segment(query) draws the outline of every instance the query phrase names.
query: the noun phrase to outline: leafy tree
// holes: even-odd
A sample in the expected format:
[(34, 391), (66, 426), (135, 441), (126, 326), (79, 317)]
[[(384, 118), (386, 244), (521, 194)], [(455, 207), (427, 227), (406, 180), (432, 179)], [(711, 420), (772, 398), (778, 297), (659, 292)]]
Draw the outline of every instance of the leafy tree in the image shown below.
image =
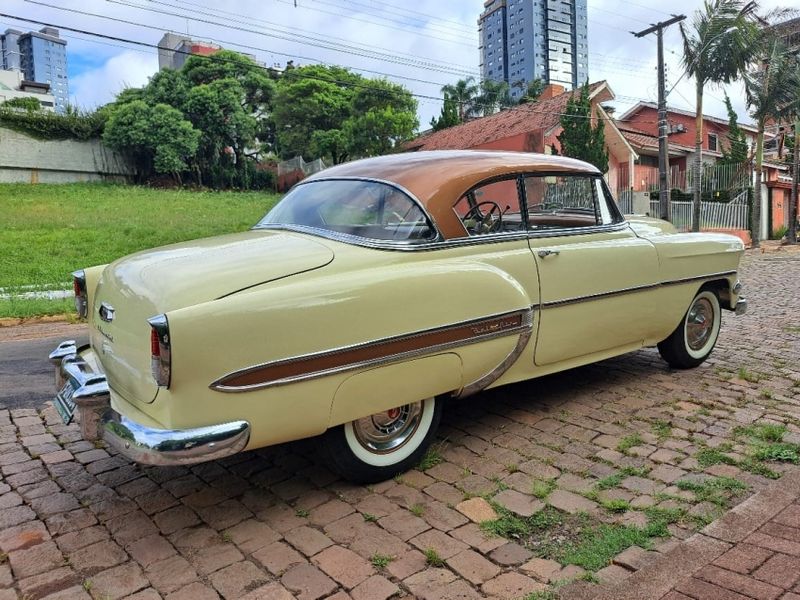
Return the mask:
[(368, 85), (360, 86), (355, 90), (351, 103), (352, 115), (343, 123), (343, 130), (346, 134), (347, 146), (350, 156), (371, 156), (385, 154), (395, 150), (399, 144), (411, 138), (419, 123), (416, 116), (417, 103), (409, 91), (403, 87), (382, 79), (369, 81)]
[(434, 117), (431, 119), (430, 124), (433, 131), (438, 131), (459, 124), (459, 119), (457, 106), (455, 101), (445, 94), (439, 118)]
[(541, 78), (536, 78), (526, 84), (525, 84), (524, 80), (520, 80), (514, 83), (512, 87), (525, 88), (525, 93), (518, 99), (518, 104), (532, 103), (538, 101), (538, 99), (544, 91), (546, 84)]
[(312, 147), (314, 132), (326, 132), (330, 130), (340, 130), (344, 121), (351, 115), (351, 104), (356, 86), (362, 85), (363, 78), (342, 67), (331, 67), (320, 65), (310, 65), (291, 69), (279, 80), (272, 117), (275, 127), (276, 143), (279, 154), (284, 157), (303, 156), (307, 158), (317, 155)]
[(560, 145), (562, 155), (579, 159), (593, 164), (603, 173), (608, 172), (608, 151), (605, 144), (604, 127), (602, 120), (598, 117), (596, 125), (592, 123), (593, 113), (589, 95), (588, 82), (581, 87), (579, 94), (573, 93), (568, 100), (564, 113), (560, 119), (560, 124), (563, 130), (557, 137)]
[(797, 103), (797, 92), (800, 88), (800, 73), (797, 68), (795, 59), (789, 52), (780, 39), (774, 36), (764, 37), (759, 47), (758, 65), (745, 75), (745, 91), (747, 103), (758, 129), (755, 154), (755, 188), (753, 210), (751, 222), (751, 235), (753, 247), (758, 247), (760, 243), (761, 203), (761, 186), (763, 174), (763, 157), (765, 128), (769, 121), (779, 122), (783, 118), (791, 116)]
[(29, 112), (33, 112), (40, 111), (42, 107), (38, 99), (31, 97), (16, 97), (1, 103), (5, 107), (18, 108), (27, 110)]
[(707, 85), (730, 83), (742, 75), (754, 54), (758, 32), (754, 20), (757, 2), (745, 0), (704, 0), (703, 7), (695, 12), (690, 26), (680, 22), (680, 30), (683, 42), (683, 63), (687, 74), (694, 77), (696, 86), (696, 124), (695, 153), (693, 165), (693, 209), (692, 230), (699, 231), (700, 212), (703, 127), (703, 104), (704, 90)]
[(735, 165), (747, 162), (748, 156), (748, 147), (745, 135), (743, 131), (738, 125), (738, 116), (733, 108), (729, 97), (725, 93), (725, 103), (728, 114), (728, 120), (727, 147), (722, 149), (722, 155), (721, 164), (730, 164)]
[(200, 133), (185, 119), (180, 111), (165, 104), (158, 104), (151, 106), (141, 100), (134, 100), (123, 105), (114, 110), (108, 120), (103, 136), (104, 142), (110, 147), (130, 156), (137, 166), (140, 175), (147, 175), (152, 172), (172, 175), (180, 182), (180, 173), (187, 169), (187, 161), (196, 151)]
[(449, 84), (442, 87), (441, 90), (444, 96), (452, 100), (456, 104), (459, 122), (463, 122), (466, 118), (475, 116), (479, 113), (476, 103), (476, 98), (479, 93), (479, 87), (475, 85), (473, 76), (457, 81), (456, 84)]
[(401, 86), (382, 79), (367, 79), (344, 68), (316, 65), (294, 68), (279, 81), (273, 116), (280, 155), (287, 157), (301, 155), (307, 157), (327, 156), (336, 164), (352, 157), (369, 156), (393, 151), (399, 143), (411, 138), (418, 125), (416, 114), (417, 104), (410, 92)]
[(475, 101), (476, 110), (480, 111), (484, 116), (489, 115), (510, 107), (513, 103), (509, 91), (509, 85), (504, 81), (496, 81), (485, 79), (480, 83), (480, 93), (476, 96)]

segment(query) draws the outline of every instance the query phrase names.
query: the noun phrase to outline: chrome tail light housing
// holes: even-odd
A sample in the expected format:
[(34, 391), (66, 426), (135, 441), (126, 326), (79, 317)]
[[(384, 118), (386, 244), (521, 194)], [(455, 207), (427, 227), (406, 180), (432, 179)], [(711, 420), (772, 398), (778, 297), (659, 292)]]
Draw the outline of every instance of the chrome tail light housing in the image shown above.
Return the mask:
[(168, 321), (166, 315), (162, 314), (148, 319), (151, 329), (150, 343), (151, 347), (151, 366), (152, 374), (157, 384), (161, 387), (169, 388), (171, 376), (171, 346)]

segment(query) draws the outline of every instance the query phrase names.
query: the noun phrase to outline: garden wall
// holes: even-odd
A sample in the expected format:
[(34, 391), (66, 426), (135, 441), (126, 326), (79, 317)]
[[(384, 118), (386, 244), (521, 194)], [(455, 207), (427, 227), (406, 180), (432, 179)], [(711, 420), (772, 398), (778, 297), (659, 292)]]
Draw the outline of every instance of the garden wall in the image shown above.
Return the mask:
[(133, 174), (133, 168), (122, 156), (104, 146), (100, 140), (79, 141), (75, 140), (41, 140), (11, 129), (0, 127), (0, 183), (64, 183), (86, 181), (127, 181)]

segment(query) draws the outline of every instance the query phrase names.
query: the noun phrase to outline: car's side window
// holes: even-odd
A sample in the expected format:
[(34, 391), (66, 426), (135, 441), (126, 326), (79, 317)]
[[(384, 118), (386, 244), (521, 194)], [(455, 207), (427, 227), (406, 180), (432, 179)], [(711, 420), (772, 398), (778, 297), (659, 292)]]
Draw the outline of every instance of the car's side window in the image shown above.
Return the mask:
[(515, 177), (488, 182), (474, 188), (459, 198), (453, 208), (470, 236), (476, 236), (506, 232), (518, 232), (524, 229), (524, 224), (519, 197), (518, 178)]
[(602, 223), (602, 216), (598, 208), (597, 188), (594, 177), (580, 175), (542, 175), (525, 176), (524, 187), (528, 213), (529, 230), (539, 230), (590, 227)]

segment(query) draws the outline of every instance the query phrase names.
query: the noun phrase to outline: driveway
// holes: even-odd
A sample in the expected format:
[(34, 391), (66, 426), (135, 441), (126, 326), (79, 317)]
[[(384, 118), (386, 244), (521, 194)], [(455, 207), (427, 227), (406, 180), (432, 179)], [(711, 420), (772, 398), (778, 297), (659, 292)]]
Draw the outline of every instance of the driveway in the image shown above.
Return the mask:
[(548, 598), (563, 583), (582, 578), (581, 586), (619, 584), (686, 538), (795, 467), (800, 440), (800, 252), (778, 251), (746, 255), (741, 272), (751, 312), (741, 317), (725, 313), (720, 341), (711, 360), (692, 371), (670, 371), (653, 348), (546, 378), (493, 390), (452, 404), (444, 419), (439, 441), (419, 469), (374, 486), (354, 486), (339, 480), (318, 461), (312, 441), (288, 444), (189, 468), (141, 468), (101, 447), (80, 440), (75, 426), (63, 427), (51, 406), (18, 408), (28, 390), (51, 385), (49, 369), (8, 380), (26, 362), (14, 358), (19, 351), (49, 351), (21, 340), (0, 342), (0, 373), (3, 377), (0, 428), (0, 600), (8, 598), (297, 598)]

